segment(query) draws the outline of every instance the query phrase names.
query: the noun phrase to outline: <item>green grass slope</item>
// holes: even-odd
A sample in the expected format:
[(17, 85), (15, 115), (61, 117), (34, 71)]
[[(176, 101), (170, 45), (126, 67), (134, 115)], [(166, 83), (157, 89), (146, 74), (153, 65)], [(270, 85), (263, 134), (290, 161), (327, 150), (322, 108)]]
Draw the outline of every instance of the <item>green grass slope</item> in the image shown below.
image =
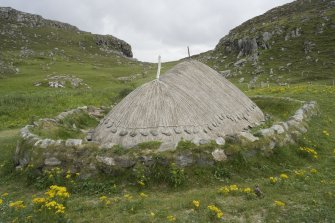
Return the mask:
[[(268, 100), (256, 97), (255, 102), (276, 121), (288, 118), (300, 105), (287, 103), (279, 98), (288, 97), (305, 101), (316, 100), (319, 106), (319, 115), (310, 121), (308, 132), (301, 137), (298, 144), (274, 149), (272, 154), (259, 153), (255, 156), (248, 156), (241, 147), (236, 158), (209, 168), (195, 166), (188, 169), (174, 168), (155, 169), (155, 178), (167, 178), (174, 184), (155, 183), (145, 178), (140, 168), (123, 176), (100, 176), (93, 180), (78, 179), (77, 175), (60, 172), (56, 169), (37, 179), (31, 169), (15, 170), (13, 160), (20, 127), (38, 118), (51, 117), (64, 110), (84, 105), (108, 106), (119, 100), (131, 89), (153, 78), (156, 68), (151, 64), (137, 62), (113, 52), (108, 53), (94, 46), (95, 41), (86, 44), (86, 49), (80, 48), (79, 42), (84, 34), (77, 34), (70, 30), (48, 27), (15, 29), (22, 34), (1, 34), (13, 25), (2, 23), (7, 29), (0, 31), (1, 45), (1, 59), (4, 71), (0, 81), (0, 222), (138, 222), (205, 222), (334, 222), (335, 216), (334, 195), (335, 183), (335, 130), (335, 87), (329, 86), (334, 74), (334, 32), (332, 26), (334, 19), (334, 6), (330, 1), (297, 1), (270, 11), (264, 15), (251, 20), (236, 28), (226, 37), (222, 39), (214, 51), (196, 56), (218, 70), (231, 70), (231, 80), (249, 96), (270, 96)], [(56, 200), (66, 206), (64, 213), (56, 213), (56, 209), (49, 204), (50, 209), (33, 202), (36, 197), (46, 197), (46, 182), (64, 185), (70, 192), (70, 197)], [(42, 81), (50, 74), (70, 74), (82, 79), (91, 88), (52, 88), (45, 86), (35, 87), (34, 83)], [(270, 42), (264, 43), (263, 33), (274, 31), (277, 26), (283, 31), (271, 36)], [(308, 147), (317, 152), (317, 158), (302, 152), (299, 147)], [(28, 46), (34, 53), (21, 52), (27, 42), (37, 42), (34, 47)], [(258, 198), (251, 192), (257, 184), (264, 195)], [(57, 38), (48, 38), (52, 33), (63, 33), (58, 38), (64, 38), (64, 44), (58, 42)], [(235, 62), (245, 57), (248, 61), (241, 67), (234, 66)], [(302, 27), (298, 37), (292, 37), (292, 30)], [(254, 37), (258, 39), (257, 50), (252, 48), (251, 41)], [(258, 76), (255, 86), (248, 88), (247, 83)], [(134, 81), (124, 81), (117, 78), (135, 76)], [(174, 63), (162, 65), (164, 70), (170, 68)], [(252, 61), (252, 56), (259, 52), (258, 60)], [(269, 86), (260, 87), (260, 82), (268, 82)], [(317, 27), (324, 22), (323, 33)], [(305, 40), (314, 44), (309, 44), (305, 53)], [(73, 44), (66, 44), (67, 38), (72, 39)], [(277, 86), (288, 81), (290, 86)], [(11, 41), (19, 41), (21, 45), (16, 45)], [(226, 185), (231, 190), (225, 194)], [(40, 32), (35, 40), (34, 32)], [(278, 180), (270, 182), (270, 176)], [(286, 33), (291, 33), (286, 41)], [(14, 68), (19, 68), (18, 74)], [(236, 187), (243, 189), (235, 191)], [(243, 77), (244, 81), (238, 82)]]
[[(62, 111), (84, 105), (109, 106), (124, 96), (128, 92), (140, 84), (152, 79), (157, 68), (152, 64), (139, 62), (131, 58), (132, 54), (130, 46), (123, 41), (111, 36), (96, 35), (81, 31), (71, 25), (44, 19), (38, 16), (24, 13), (8, 8), (0, 8), (0, 129), (17, 128), (39, 118), (52, 117)], [(50, 75), (54, 76), (67, 75), (82, 79), (90, 88), (52, 88), (45, 86), (33, 86), (37, 82), (43, 82)], [(136, 76), (134, 80), (124, 81), (117, 78)], [(170, 65), (164, 65), (162, 69), (167, 69)]]
[[(317, 0), (298, 0), (291, 3), (272, 9), (264, 14), (247, 21), (241, 25), (231, 30), (229, 34), (221, 39), (214, 50), (201, 54), (196, 57), (220, 71), (230, 70), (231, 74), (230, 78), (237, 80), (244, 78), (243, 83), (253, 85), (260, 86), (261, 82), (273, 84), (290, 84), (302, 82), (320, 83), (330, 85), (332, 85), (335, 78), (335, 6), (333, 1), (327, 0), (323, 1)], [(246, 59), (246, 62), (238, 66), (233, 64), (242, 59)]]

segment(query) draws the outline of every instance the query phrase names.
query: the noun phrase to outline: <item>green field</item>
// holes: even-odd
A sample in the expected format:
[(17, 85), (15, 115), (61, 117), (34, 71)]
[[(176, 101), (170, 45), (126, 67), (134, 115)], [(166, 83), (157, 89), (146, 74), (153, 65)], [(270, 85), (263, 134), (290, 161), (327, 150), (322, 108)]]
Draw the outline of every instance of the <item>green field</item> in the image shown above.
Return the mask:
[[(234, 67), (237, 57), (236, 52), (226, 54), (221, 47), (194, 57), (200, 60), (209, 57), (205, 62), (218, 71), (229, 69), (238, 74), (229, 79), (257, 104), (271, 118), (264, 126), (288, 119), (302, 104), (283, 100), (287, 97), (303, 101), (317, 101), (319, 112), (308, 123), (308, 132), (300, 137), (297, 144), (277, 147), (270, 153), (261, 151), (254, 156), (249, 156), (245, 148), (238, 146), (233, 147), (236, 153), (233, 158), (210, 167), (191, 166), (184, 169), (173, 165), (164, 168), (154, 167), (149, 179), (140, 168), (117, 175), (102, 174), (91, 179), (85, 179), (65, 169), (55, 169), (38, 176), (31, 165), (17, 170), (13, 159), (21, 128), (42, 118), (51, 118), (64, 111), (83, 106), (103, 106), (107, 111), (134, 89), (140, 85), (155, 78), (156, 64), (142, 62), (113, 53), (102, 52), (92, 39), (91, 34), (46, 27), (32, 29), (25, 27), (14, 30), (14, 34), (0, 35), (0, 61), (20, 68), (18, 73), (0, 72), (0, 223), (15, 222), (109, 222), (157, 222), (201, 222), (335, 222), (335, 85), (334, 47), (335, 29), (331, 28), (335, 18), (335, 8), (325, 8), (330, 1), (314, 2), (307, 7), (298, 5), (299, 1), (291, 7), (287, 6), (279, 14), (273, 15), (269, 13), (234, 29), (236, 39), (251, 35), (252, 26), (261, 33), (280, 25), (285, 32), (301, 26), (303, 31), (301, 37), (284, 41), (285, 33), (271, 38), (274, 43), (270, 49), (259, 49), (258, 65), (262, 67), (262, 73), (254, 74), (256, 67), (249, 61), (241, 68)], [(64, 127), (54, 126), (46, 130), (41, 127), (35, 130), (39, 135), (55, 138), (82, 137), (83, 133), (67, 131), (65, 126), (79, 125), (92, 128), (98, 123), (84, 116), (64, 121)], [(47, 86), (33, 86), (38, 82), (43, 82), (50, 75), (70, 75), (83, 80), (89, 87), (51, 88)], [(51, 184), (66, 187), (69, 195), (64, 191), (52, 197), (66, 208), (52, 204), (42, 207), (36, 198), (47, 198), (50, 203), (51, 197), (49, 188)], [(304, 51), (304, 41), (312, 41), (316, 45), (307, 55)], [(0, 19), (0, 30), (10, 30), (13, 26)], [(162, 73), (179, 62), (178, 61), (162, 64)], [(315, 30), (321, 22), (325, 23), (325, 30), (316, 36)], [(177, 149), (194, 148), (190, 142), (182, 142)], [(140, 145), (139, 149), (158, 146), (156, 141)], [(35, 51), (30, 55), (22, 55), (22, 46)], [(248, 82), (258, 75), (256, 85), (248, 88)], [(124, 81), (117, 78), (136, 75), (133, 81)], [(254, 192), (257, 184), (263, 194), (258, 197)], [(199, 148), (214, 150), (215, 145), (211, 144)], [(121, 147), (116, 147), (114, 152), (124, 153)], [(300, 149), (309, 147), (312, 154)], [(87, 46), (85, 50), (79, 47), (81, 42)], [(300, 23), (307, 16), (310, 22)], [(269, 75), (271, 68), (275, 71), (273, 76)], [(287, 86), (278, 86), (285, 81)], [(322, 17), (317, 13), (324, 11)], [(330, 19), (325, 22), (324, 16)], [(273, 16), (279, 17), (272, 21)], [(261, 82), (267, 83), (261, 87)], [(285, 69), (278, 68), (285, 65)]]
[[(97, 183), (89, 183), (72, 191), (68, 202), (65, 216), (75, 222), (168, 222), (167, 216), (172, 215), (176, 218), (176, 222), (222, 222), (211, 215), (207, 206), (213, 204), (220, 208), (224, 214), (224, 222), (332, 222), (335, 218), (334, 194), (335, 182), (335, 177), (332, 171), (335, 167), (334, 126), (335, 116), (333, 112), (335, 108), (333, 101), (335, 87), (315, 86), (300, 84), (289, 88), (275, 87), (250, 90), (245, 92), (250, 96), (261, 95), (270, 95), (276, 97), (290, 97), (302, 100), (314, 100), (318, 102), (320, 113), (310, 121), (310, 127), (298, 145), (275, 149), (273, 154), (269, 156), (260, 155), (256, 157), (229, 161), (213, 170), (194, 167), (185, 171), (185, 183), (179, 187), (175, 188), (165, 184), (151, 183), (139, 189), (135, 182), (124, 181), (120, 182), (112, 176), (102, 179)], [(48, 189), (38, 189), (33, 185), (27, 186), (27, 181), (24, 174), (13, 171), (10, 164), (17, 139), (17, 129), (1, 131), (0, 139), (2, 154), (0, 162), (2, 163), (2, 175), (0, 183), (0, 194), (9, 193), (9, 197), (3, 198), (9, 201), (22, 200), (29, 204), (35, 195), (41, 195)], [(249, 187), (253, 189), (258, 184), (265, 195), (261, 198), (242, 193), (228, 194), (224, 195), (218, 192), (222, 186), (235, 184), (239, 187)], [(298, 152), (299, 146), (307, 146), (316, 150), (318, 154), (318, 160), (302, 156)], [(269, 106), (276, 106), (272, 100), (267, 103), (261, 103), (264, 109), (279, 116), (280, 110), (277, 114)], [(279, 177), (283, 173), (287, 174), (288, 179), (280, 180), (274, 185), (270, 183), (269, 177)], [(106, 196), (112, 203), (107, 205), (99, 197)], [(274, 201), (281, 201), (285, 203), (284, 207), (275, 206)], [(191, 201), (200, 201), (200, 208), (195, 208)], [(218, 179), (216, 172), (224, 172)], [(145, 193), (148, 197), (140, 197), (141, 192)], [(128, 194), (132, 195), (132, 199), (123, 197)], [(14, 216), (18, 216), (18, 213), (10, 213)], [(84, 184), (80, 180), (77, 184)], [(312, 168), (318, 172), (313, 173)]]

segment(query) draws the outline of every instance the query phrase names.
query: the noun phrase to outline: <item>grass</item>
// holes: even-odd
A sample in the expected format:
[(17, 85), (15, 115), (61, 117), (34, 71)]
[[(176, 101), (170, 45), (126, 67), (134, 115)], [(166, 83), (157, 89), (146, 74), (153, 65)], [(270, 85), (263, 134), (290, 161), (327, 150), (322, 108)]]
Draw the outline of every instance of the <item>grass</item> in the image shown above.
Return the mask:
[[(284, 42), (284, 36), (271, 39), (276, 42), (270, 50), (261, 50), (259, 62), (263, 66), (264, 72), (260, 74), (258, 82), (269, 82), (269, 87), (249, 89), (246, 83), (253, 78), (254, 67), (248, 63), (241, 69), (242, 73), (230, 80), (255, 101), (263, 111), (272, 115), (272, 121), (287, 119), (301, 104), (293, 102), (288, 102), (282, 98), (288, 97), (304, 101), (316, 100), (319, 107), (319, 116), (310, 119), (308, 132), (303, 135), (297, 145), (275, 148), (272, 154), (251, 156), (243, 152), (243, 148), (226, 148), (241, 151), (230, 161), (210, 167), (193, 167), (183, 169), (157, 168), (154, 177), (167, 179), (173, 176), (176, 184), (182, 176), (183, 183), (175, 187), (166, 180), (152, 182), (149, 178), (142, 187), (136, 180), (142, 180), (142, 171), (139, 166), (135, 172), (124, 172), (120, 176), (104, 175), (98, 176), (93, 180), (74, 180), (75, 184), (62, 175), (58, 182), (66, 184), (71, 193), (67, 203), (66, 217), (74, 222), (168, 222), (168, 216), (173, 215), (177, 222), (334, 222), (335, 217), (334, 190), (335, 177), (333, 173), (335, 166), (335, 104), (333, 99), (335, 95), (335, 87), (329, 86), (334, 77), (333, 54), (334, 29), (325, 29), (324, 34), (314, 35), (315, 26), (321, 22), (316, 1), (310, 7), (294, 9), (296, 14), (289, 19), (285, 11), (272, 23), (260, 18), (252, 25), (263, 32), (271, 29), (276, 25), (285, 25), (285, 31), (302, 25), (303, 37)], [(77, 34), (69, 31), (41, 28), (32, 30), (27, 28), (22, 30), (29, 42), (29, 48), (34, 49), (35, 55), (24, 58), (20, 57), (20, 50), (27, 42), (9, 36), (1, 35), (1, 58), (6, 62), (11, 62), (21, 70), (18, 74), (5, 74), (0, 77), (0, 194), (9, 193), (8, 201), (23, 200), (30, 207), (33, 196), (43, 196), (46, 190), (43, 179), (38, 182), (28, 182), (27, 172), (14, 169), (13, 158), (20, 128), (41, 118), (53, 117), (63, 111), (85, 105), (104, 106), (108, 107), (120, 100), (136, 87), (154, 78), (156, 67), (152, 64), (134, 61), (115, 55), (101, 52), (90, 39), (90, 34)], [(57, 89), (33, 86), (35, 82), (42, 81), (50, 74), (54, 75), (63, 74), (75, 75), (89, 85), (91, 89)], [(78, 136), (78, 132), (67, 132), (74, 124), (80, 128), (89, 128), (97, 124), (86, 117), (66, 119), (61, 127), (52, 125), (47, 135), (56, 138), (66, 138), (72, 136)], [(259, 186), (265, 197), (247, 196), (241, 193), (223, 195), (218, 192), (221, 187), (234, 184), (244, 188)], [(223, 55), (219, 48), (215, 51), (203, 55), (216, 57), (207, 62), (218, 70), (231, 69), (238, 72), (232, 65), (225, 66), (236, 61), (236, 55), (231, 54), (221, 63)], [(304, 60), (303, 40), (310, 40), (316, 43), (317, 48), (309, 54), (313, 59), (318, 58), (319, 62)], [(0, 222), (10, 222), (20, 214), (15, 213), (12, 219), (6, 217), (12, 210), (0, 203)], [(300, 155), (299, 146), (307, 146), (316, 150), (319, 158), (315, 159)], [(207, 205), (215, 205), (224, 212), (224, 221), (211, 217)], [(288, 174), (288, 180), (272, 185), (268, 177), (279, 177), (281, 173)], [(159, 147), (158, 141), (140, 144), (138, 149), (150, 150)], [(133, 81), (127, 82), (118, 81), (118, 77), (130, 76), (138, 73), (143, 74)], [(181, 153), (195, 146), (189, 142), (181, 142), (177, 151)], [(249, 34), (249, 24), (237, 29), (241, 36)], [(312, 23), (300, 24), (300, 16), (311, 16)], [(114, 147), (110, 152), (121, 155), (126, 152), (120, 147)], [(288, 70), (279, 71), (278, 66), (285, 66), (291, 61), (293, 66)], [(210, 152), (215, 148), (212, 144), (199, 148)], [(333, 20), (334, 7), (324, 13)], [(163, 64), (162, 73), (177, 62)], [(78, 47), (78, 41), (83, 41), (86, 47), (85, 52)], [(101, 196), (106, 196), (111, 203), (107, 205), (100, 200)], [(288, 81), (290, 85), (286, 87), (280, 87), (276, 83)], [(297, 176), (296, 171), (306, 170), (305, 176)], [(274, 201), (281, 201), (286, 204), (282, 207), (276, 206)], [(192, 200), (200, 201), (199, 209), (194, 207)], [(272, 67), (275, 73), (274, 78), (267, 75)], [(50, 38), (51, 32), (57, 33), (55, 38)], [(244, 83), (238, 83), (241, 77), (245, 78)], [(33, 34), (42, 36), (37, 41)], [(316, 169), (318, 173), (312, 174), (311, 169)], [(140, 196), (141, 191), (149, 197)], [(43, 128), (40, 134), (47, 134)], [(280, 51), (283, 46), (288, 51)], [(48, 56), (50, 52), (54, 53), (53, 57)], [(125, 197), (129, 193), (133, 198)], [(0, 26), (8, 26), (0, 22)]]
[[(319, 155), (319, 159), (315, 160), (304, 157), (297, 152), (299, 145), (275, 149), (273, 155), (238, 159), (222, 164), (215, 169), (197, 168), (190, 170), (186, 169), (186, 182), (182, 187), (172, 188), (164, 184), (151, 184), (143, 188), (139, 188), (133, 185), (134, 182), (123, 183), (116, 180), (109, 183), (107, 179), (113, 180), (112, 176), (102, 180), (100, 186), (92, 184), (85, 187), (92, 192), (87, 194), (84, 187), (78, 192), (74, 191), (68, 202), (67, 217), (76, 222), (145, 222), (167, 222), (167, 215), (174, 215), (178, 222), (206, 222), (210, 221), (208, 205), (214, 204), (223, 210), (225, 221), (232, 222), (252, 222), (256, 221), (267, 222), (331, 222), (334, 217), (335, 207), (333, 201), (334, 176), (331, 171), (335, 167), (334, 140), (334, 121), (335, 117), (333, 113), (335, 106), (331, 99), (335, 92), (335, 88), (319, 86), (297, 85), (279, 91), (275, 88), (253, 89), (246, 92), (250, 95), (268, 95), (276, 97), (291, 97), (301, 100), (316, 100), (320, 108), (320, 116), (313, 118), (310, 122), (310, 129), (301, 139), (300, 145), (309, 146), (315, 149)], [(16, 199), (30, 200), (32, 195), (43, 192), (32, 186), (26, 187), (25, 181), (10, 173), (0, 184), (0, 193), (9, 192)], [(220, 187), (234, 183), (240, 187), (253, 187), (258, 184), (264, 194), (264, 198), (248, 198), (243, 195), (229, 195), (225, 196), (218, 193)], [(0, 139), (4, 153), (1, 163), (11, 158), (15, 145), (15, 130), (1, 131)], [(278, 176), (282, 173), (286, 173), (290, 179), (278, 185), (273, 185), (268, 181), (270, 176)], [(316, 174), (307, 174), (303, 177), (297, 177), (294, 171), (303, 169), (309, 172), (313, 167), (317, 170)], [(107, 206), (102, 206), (99, 199), (103, 194), (112, 200), (112, 204)], [(201, 204), (199, 210), (193, 210), (192, 200), (199, 200)], [(285, 207), (278, 207), (273, 204), (276, 199), (285, 203)], [(117, 182), (117, 190), (98, 189), (102, 187), (110, 187)], [(130, 193), (134, 198), (129, 201), (122, 196)], [(143, 192), (149, 196), (144, 199), (140, 197), (139, 192)], [(215, 177), (215, 173), (223, 173), (221, 178)], [(323, 131), (328, 130), (330, 136), (326, 136)], [(113, 202), (116, 198), (120, 198), (119, 202)], [(270, 107), (277, 104), (269, 103)], [(151, 216), (152, 211), (156, 216)], [(152, 146), (149, 144), (144, 147)]]

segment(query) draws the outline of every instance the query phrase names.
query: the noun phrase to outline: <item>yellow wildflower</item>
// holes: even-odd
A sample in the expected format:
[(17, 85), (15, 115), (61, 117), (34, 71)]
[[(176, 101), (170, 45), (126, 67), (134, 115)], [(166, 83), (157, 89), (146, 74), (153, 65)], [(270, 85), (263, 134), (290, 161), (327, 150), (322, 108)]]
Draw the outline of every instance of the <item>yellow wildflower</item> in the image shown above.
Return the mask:
[(279, 207), (284, 207), (286, 204), (284, 202), (277, 200), (276, 201), (275, 199), (274, 204)]
[(314, 168), (309, 171), (313, 174), (316, 174), (318, 171)]
[(195, 208), (199, 208), (200, 206), (200, 201), (196, 200), (193, 200), (192, 203), (193, 204)]
[(328, 137), (330, 135), (328, 131), (327, 130), (323, 130), (323, 134)]
[(4, 200), (0, 199), (0, 205), (4, 202), (2, 201)]
[(306, 147), (300, 147), (299, 150), (310, 155), (315, 159), (318, 159), (318, 155), (316, 151), (312, 148)]
[(66, 179), (70, 179), (71, 178), (71, 174), (67, 174), (66, 177)]
[(277, 177), (270, 177), (269, 179), (271, 184), (276, 184), (278, 180)]
[(9, 195), (8, 193), (4, 193), (0, 196), (3, 197), (5, 197)]
[(138, 181), (138, 184), (143, 187), (144, 185), (145, 187), (145, 183), (142, 181)]
[(238, 191), (238, 186), (234, 184), (235, 185), (230, 185), (229, 188), (230, 191)]
[(251, 188), (247, 187), (248, 188), (244, 188), (243, 191), (245, 193), (251, 193), (252, 192)]
[(20, 209), (27, 207), (24, 205), (24, 202), (19, 200), (20, 201), (11, 202), (9, 203), (9, 207), (14, 208), (17, 210)]
[(131, 201), (133, 197), (129, 194), (125, 194), (124, 197), (125, 198), (130, 201), (130, 199)]
[(58, 197), (62, 199), (70, 198), (69, 197), (70, 195), (67, 191), (66, 187), (59, 186), (55, 185), (51, 185), (49, 190), (44, 194), (48, 195), (51, 198)]
[(155, 213), (154, 212), (150, 212), (150, 216), (153, 217), (155, 217)]
[(33, 201), (34, 204), (42, 204), (46, 202), (46, 199), (42, 197), (40, 198), (34, 198)]
[(45, 207), (46, 207), (50, 210), (57, 205), (57, 202), (55, 201), (49, 201), (51, 202), (47, 202), (45, 205)]
[(220, 210), (217, 206), (213, 205), (209, 205), (208, 208), (209, 210), (215, 214), (218, 219), (221, 219), (222, 218), (224, 214), (223, 214), (222, 210)]
[(283, 173), (281, 175), (280, 173), (280, 178), (284, 180), (288, 179), (288, 175)]
[(221, 187), (219, 190), (219, 193), (228, 194), (230, 191), (228, 186), (223, 186), (225, 187)]
[(108, 198), (105, 196), (101, 196), (99, 199), (102, 201), (106, 200)]
[(295, 170), (294, 172), (296, 176), (301, 177), (305, 175), (305, 170)]
[(147, 198), (148, 196), (148, 195), (142, 192), (140, 194), (141, 199), (142, 198)]
[(172, 215), (168, 215), (167, 218), (168, 221), (171, 222), (175, 222), (176, 221), (176, 217)]

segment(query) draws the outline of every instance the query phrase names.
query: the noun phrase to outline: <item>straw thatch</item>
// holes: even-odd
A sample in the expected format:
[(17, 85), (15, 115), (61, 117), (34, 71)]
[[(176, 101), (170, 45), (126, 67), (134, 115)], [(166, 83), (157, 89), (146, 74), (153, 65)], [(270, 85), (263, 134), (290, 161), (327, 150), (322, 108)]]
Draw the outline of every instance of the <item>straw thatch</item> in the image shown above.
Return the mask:
[(265, 118), (262, 111), (245, 95), (236, 87), (218, 73), (206, 65), (196, 61), (185, 61), (177, 65), (168, 71), (158, 80), (157, 79), (143, 85), (133, 91), (111, 110), (107, 116), (103, 119), (97, 128), (94, 135), (94, 139), (102, 144), (111, 146), (115, 144), (119, 144), (128, 147), (133, 146), (146, 141), (161, 141), (164, 145), (175, 146), (181, 139), (193, 141), (195, 143), (204, 143), (210, 140), (215, 140), (219, 141), (225, 135), (239, 132), (249, 127), (257, 124)]

